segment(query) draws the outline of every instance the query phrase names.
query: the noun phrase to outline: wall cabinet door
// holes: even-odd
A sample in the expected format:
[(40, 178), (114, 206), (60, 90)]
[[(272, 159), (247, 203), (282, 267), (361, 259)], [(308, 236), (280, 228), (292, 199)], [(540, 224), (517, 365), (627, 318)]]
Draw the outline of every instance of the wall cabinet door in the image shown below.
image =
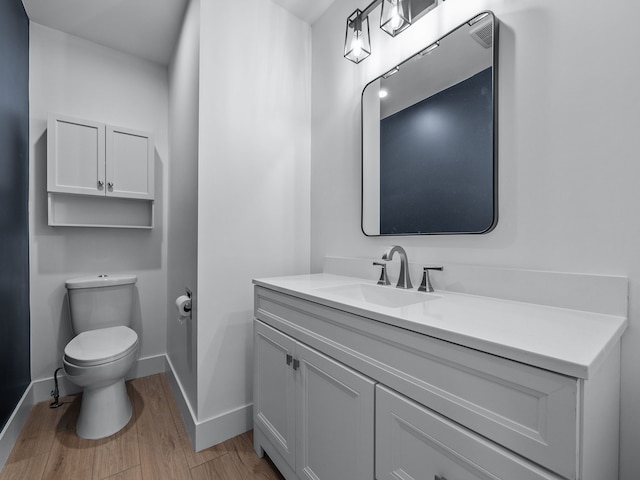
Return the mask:
[(51, 192), (150, 200), (154, 200), (154, 144), (152, 135), (145, 132), (106, 125), (102, 123), (59, 115), (50, 114), (48, 124), (48, 191)]
[(50, 115), (48, 122), (48, 167), (47, 180), (49, 192), (70, 193), (101, 196), (105, 196), (105, 124), (58, 115)]
[(154, 144), (152, 136), (144, 132), (107, 125), (106, 130), (106, 168), (107, 196), (126, 198), (154, 199)]
[(374, 473), (374, 382), (370, 379), (260, 322), (254, 321), (254, 422), (300, 479), (319, 480), (347, 479), (352, 480), (373, 480)]

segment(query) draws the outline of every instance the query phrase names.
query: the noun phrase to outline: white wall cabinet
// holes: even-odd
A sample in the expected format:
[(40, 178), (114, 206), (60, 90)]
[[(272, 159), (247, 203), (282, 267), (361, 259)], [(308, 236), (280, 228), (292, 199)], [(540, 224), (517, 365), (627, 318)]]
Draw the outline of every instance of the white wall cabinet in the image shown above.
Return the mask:
[(47, 183), (50, 226), (79, 226), (133, 228), (153, 228), (155, 170), (154, 141), (150, 133), (57, 114), (50, 114), (48, 121), (47, 154)]
[[(381, 480), (597, 480), (618, 478), (618, 433), (620, 374), (620, 344), (610, 345), (601, 366), (587, 378), (578, 378), (500, 357), (380, 322), (328, 305), (262, 286), (255, 287), (254, 450), (260, 455), (265, 451), (287, 479), (372, 479)], [(375, 381), (375, 415), (371, 416), (361, 388), (352, 388), (352, 378), (370, 385)], [(371, 458), (369, 467), (358, 464), (358, 474), (346, 470), (350, 462), (370, 458), (356, 452), (375, 441), (375, 458)], [(301, 361), (298, 371), (286, 365), (287, 354)]]
[(260, 322), (255, 322), (254, 340), (255, 344), (254, 417), (259, 429), (254, 432), (258, 442), (262, 442), (273, 460), (288, 478), (315, 480), (333, 480), (338, 479), (369, 480), (373, 478), (373, 455), (374, 381)]
[(150, 133), (108, 125), (102, 123), (54, 114), (50, 114), (48, 122), (48, 192), (76, 194), (150, 200), (154, 200), (154, 146), (153, 137)]

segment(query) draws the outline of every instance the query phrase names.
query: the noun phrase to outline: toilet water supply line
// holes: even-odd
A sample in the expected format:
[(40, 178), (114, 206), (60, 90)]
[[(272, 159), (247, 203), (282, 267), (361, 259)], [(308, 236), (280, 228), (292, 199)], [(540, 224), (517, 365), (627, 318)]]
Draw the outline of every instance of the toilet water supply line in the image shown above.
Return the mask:
[(54, 397), (54, 402), (50, 403), (50, 408), (57, 408), (63, 405), (64, 402), (60, 402), (59, 399), (59, 392), (58, 381), (57, 377), (58, 371), (62, 369), (62, 367), (60, 367), (55, 370), (54, 375), (54, 389), (52, 390), (50, 395)]

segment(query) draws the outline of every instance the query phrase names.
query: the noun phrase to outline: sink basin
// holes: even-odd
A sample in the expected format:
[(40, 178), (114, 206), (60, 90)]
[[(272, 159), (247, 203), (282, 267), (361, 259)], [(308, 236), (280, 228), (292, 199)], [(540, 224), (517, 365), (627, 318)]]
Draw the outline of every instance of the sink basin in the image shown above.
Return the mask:
[(367, 303), (389, 308), (399, 308), (436, 299), (441, 297), (436, 295), (410, 290), (397, 289), (391, 286), (382, 286), (366, 284), (350, 284), (338, 286), (319, 288), (315, 291), (337, 296), (360, 303)]

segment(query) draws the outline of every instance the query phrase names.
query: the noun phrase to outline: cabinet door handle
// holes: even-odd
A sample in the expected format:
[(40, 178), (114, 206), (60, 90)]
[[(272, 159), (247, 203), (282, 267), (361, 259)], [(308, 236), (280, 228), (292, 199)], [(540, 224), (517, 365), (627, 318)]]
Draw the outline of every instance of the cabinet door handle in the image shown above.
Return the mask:
[(291, 354), (287, 354), (286, 357), (286, 363), (287, 365), (291, 365), (293, 358)]
[(114, 185), (113, 182), (108, 182), (108, 184), (107, 184), (109, 188), (113, 188)]
[(104, 184), (105, 183), (101, 180), (98, 180), (97, 185), (98, 183), (98, 187), (102, 187)]
[(293, 368), (294, 370), (298, 370), (300, 363), (298, 359), (293, 359)]

